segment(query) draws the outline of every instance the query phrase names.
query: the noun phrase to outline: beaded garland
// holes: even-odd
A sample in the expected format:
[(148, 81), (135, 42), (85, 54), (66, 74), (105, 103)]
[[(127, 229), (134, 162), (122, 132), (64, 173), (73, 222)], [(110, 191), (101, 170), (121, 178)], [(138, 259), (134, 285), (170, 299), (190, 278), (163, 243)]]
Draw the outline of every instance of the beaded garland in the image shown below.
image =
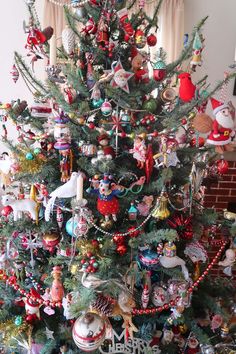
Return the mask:
[[(15, 290), (20, 292), (24, 296), (33, 301), (38, 302), (38, 304), (42, 304), (46, 306), (57, 307), (61, 308), (63, 303), (40, 299), (33, 297), (23, 289), (17, 284), (15, 276), (10, 276), (6, 275), (4, 271), (0, 269), (0, 279), (5, 280), (8, 285), (12, 286)], [(221, 246), (215, 256), (200, 277), (193, 283), (191, 287), (188, 288), (187, 293), (190, 294), (197, 288), (199, 284), (208, 274), (211, 269), (218, 261), (227, 244), (227, 241), (221, 240), (213, 240), (212, 244), (217, 245), (221, 245)], [(180, 299), (180, 297), (175, 298), (177, 299), (171, 301), (167, 304), (157, 307), (144, 309), (140, 309), (134, 308), (132, 312), (133, 315), (139, 315), (152, 314), (159, 313), (172, 307), (176, 305)]]

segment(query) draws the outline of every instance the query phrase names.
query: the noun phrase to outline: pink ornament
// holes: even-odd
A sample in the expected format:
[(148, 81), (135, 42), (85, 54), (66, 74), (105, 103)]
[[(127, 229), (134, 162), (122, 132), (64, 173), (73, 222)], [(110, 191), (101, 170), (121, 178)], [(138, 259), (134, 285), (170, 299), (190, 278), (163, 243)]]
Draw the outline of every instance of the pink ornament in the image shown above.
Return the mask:
[(62, 211), (60, 207), (57, 207), (56, 216), (57, 223), (59, 228), (61, 229), (63, 224), (63, 215)]
[(19, 77), (19, 72), (15, 64), (14, 64), (10, 72), (11, 75), (14, 82), (16, 83), (18, 81)]
[(223, 322), (223, 319), (221, 315), (217, 314), (213, 316), (211, 322), (211, 328), (213, 332), (221, 326)]

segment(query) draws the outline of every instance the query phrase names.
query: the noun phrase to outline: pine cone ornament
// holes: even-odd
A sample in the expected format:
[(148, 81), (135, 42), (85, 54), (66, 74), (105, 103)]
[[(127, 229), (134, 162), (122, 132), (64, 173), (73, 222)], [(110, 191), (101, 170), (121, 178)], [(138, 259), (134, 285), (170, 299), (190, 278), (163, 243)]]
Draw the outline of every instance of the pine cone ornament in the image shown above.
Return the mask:
[(91, 307), (96, 310), (99, 311), (100, 314), (107, 316), (111, 316), (113, 312), (113, 305), (106, 297), (101, 294), (99, 294), (96, 298), (91, 304)]
[(73, 53), (75, 45), (75, 35), (72, 29), (68, 27), (66, 27), (62, 32), (62, 41), (63, 47), (65, 51), (68, 55), (71, 55)]

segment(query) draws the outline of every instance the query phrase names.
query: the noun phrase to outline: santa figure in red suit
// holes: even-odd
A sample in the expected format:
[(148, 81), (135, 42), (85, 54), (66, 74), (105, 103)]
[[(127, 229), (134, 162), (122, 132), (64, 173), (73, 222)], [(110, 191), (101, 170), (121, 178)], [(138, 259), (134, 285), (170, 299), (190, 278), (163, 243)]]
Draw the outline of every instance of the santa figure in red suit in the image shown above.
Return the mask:
[(220, 102), (212, 97), (211, 102), (215, 119), (212, 126), (212, 130), (210, 134), (207, 139), (207, 143), (217, 146), (217, 152), (221, 153), (225, 150), (230, 150), (229, 145), (232, 139), (235, 134), (234, 129), (234, 122), (232, 118), (229, 105), (225, 103)]

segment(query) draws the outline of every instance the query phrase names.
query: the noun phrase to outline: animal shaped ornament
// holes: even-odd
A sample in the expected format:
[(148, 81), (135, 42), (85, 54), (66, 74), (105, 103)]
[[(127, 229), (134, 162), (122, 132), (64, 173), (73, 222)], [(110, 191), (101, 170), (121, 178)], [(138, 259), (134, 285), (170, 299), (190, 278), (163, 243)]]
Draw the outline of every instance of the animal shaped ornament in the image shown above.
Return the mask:
[(76, 196), (77, 178), (79, 175), (79, 173), (75, 172), (74, 171), (71, 175), (70, 180), (65, 183), (57, 188), (52, 192), (50, 194), (50, 198), (46, 206), (45, 213), (45, 221), (49, 221), (50, 219), (50, 213), (52, 212), (53, 208), (56, 198), (72, 198)]
[(180, 73), (178, 77), (180, 81), (179, 92), (179, 98), (184, 102), (188, 102), (192, 100), (195, 97), (196, 87), (192, 82), (190, 73), (186, 72)]
[(13, 217), (14, 221), (15, 221), (19, 220), (22, 216), (23, 211), (24, 212), (28, 212), (33, 220), (36, 221), (37, 219), (37, 203), (33, 200), (29, 199), (25, 199), (17, 200), (13, 197), (10, 195), (6, 195), (2, 196), (2, 205), (5, 206), (9, 206), (12, 208), (13, 212)]

